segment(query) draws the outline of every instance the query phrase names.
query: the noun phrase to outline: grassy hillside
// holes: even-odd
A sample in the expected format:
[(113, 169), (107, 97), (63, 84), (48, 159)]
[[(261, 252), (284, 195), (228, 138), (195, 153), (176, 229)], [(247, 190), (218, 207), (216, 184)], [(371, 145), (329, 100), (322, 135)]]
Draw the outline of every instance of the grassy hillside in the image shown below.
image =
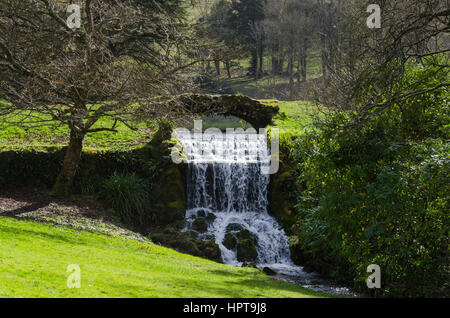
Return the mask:
[[(4, 218), (0, 218), (0, 297), (315, 297), (324, 295), (285, 282), (274, 280), (255, 269), (235, 267), (216, 263), (176, 252), (153, 244), (81, 231), (76, 231), (63, 227), (55, 227), (50, 225)], [(66, 272), (68, 264), (79, 264), (81, 271), (81, 289), (67, 288), (68, 273)]]

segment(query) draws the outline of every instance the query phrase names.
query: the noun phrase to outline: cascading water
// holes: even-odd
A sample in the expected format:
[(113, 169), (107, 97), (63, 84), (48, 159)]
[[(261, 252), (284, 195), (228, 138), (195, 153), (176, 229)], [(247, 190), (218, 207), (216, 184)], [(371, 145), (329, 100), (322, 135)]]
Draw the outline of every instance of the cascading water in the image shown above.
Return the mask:
[[(281, 276), (300, 278), (302, 285), (310, 287), (318, 287), (317, 283), (313, 283), (317, 275), (305, 273), (300, 266), (295, 266), (291, 260), (288, 239), (285, 233), (273, 217), (267, 211), (268, 202), (267, 195), (270, 175), (261, 173), (262, 168), (270, 166), (270, 155), (268, 151), (266, 135), (260, 134), (239, 133), (225, 134), (218, 133), (214, 134), (190, 133), (186, 132), (178, 135), (181, 144), (188, 160), (187, 185), (187, 193), (186, 230), (199, 230), (194, 226), (197, 219), (204, 219), (203, 229), (196, 234), (202, 239), (212, 239), (219, 245), (224, 263), (234, 265), (241, 265), (248, 261), (249, 253), (245, 253), (236, 241), (236, 237), (249, 241), (254, 245), (253, 250), (257, 253), (250, 256), (255, 264), (260, 268), (267, 266), (274, 270)], [(327, 289), (320, 285), (319, 290), (336, 291)]]

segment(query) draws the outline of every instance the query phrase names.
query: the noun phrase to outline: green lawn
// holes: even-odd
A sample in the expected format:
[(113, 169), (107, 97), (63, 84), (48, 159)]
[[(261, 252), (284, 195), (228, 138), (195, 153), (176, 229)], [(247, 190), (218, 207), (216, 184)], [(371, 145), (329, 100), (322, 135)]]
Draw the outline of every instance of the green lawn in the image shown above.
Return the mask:
[[(7, 218), (0, 218), (0, 297), (310, 297), (327, 296), (288, 283), (272, 279), (256, 269), (235, 267), (221, 264), (187, 255), (149, 243), (144, 243), (129, 239), (113, 237), (44, 224)], [(67, 288), (68, 273), (66, 272), (68, 264), (79, 264), (81, 271), (81, 288)]]
[[(69, 130), (67, 125), (57, 125), (58, 122), (50, 121), (51, 117), (35, 112), (25, 112), (20, 114), (13, 114), (0, 116), (0, 151), (15, 150), (40, 150), (52, 147), (63, 147), (68, 144), (69, 136)], [(104, 131), (88, 134), (84, 141), (85, 150), (93, 149), (98, 150), (125, 150), (141, 144), (147, 140), (148, 136), (145, 130), (145, 124), (137, 124), (138, 131), (132, 130), (120, 122), (116, 127), (117, 132)], [(102, 117), (92, 128), (107, 127), (111, 127), (115, 121), (111, 118), (107, 117)], [(46, 125), (32, 123), (38, 121), (47, 120)], [(14, 122), (22, 122), (22, 126), (13, 125)]]
[(266, 100), (260, 100), (262, 103), (273, 106), (278, 106), (280, 109), (280, 114), (275, 117), (274, 120), (276, 127), (280, 129), (280, 133), (286, 135), (300, 135), (304, 133), (305, 129), (309, 129), (314, 128), (314, 123), (313, 118), (319, 114), (319, 107), (314, 106), (311, 102), (303, 101), (288, 101)]

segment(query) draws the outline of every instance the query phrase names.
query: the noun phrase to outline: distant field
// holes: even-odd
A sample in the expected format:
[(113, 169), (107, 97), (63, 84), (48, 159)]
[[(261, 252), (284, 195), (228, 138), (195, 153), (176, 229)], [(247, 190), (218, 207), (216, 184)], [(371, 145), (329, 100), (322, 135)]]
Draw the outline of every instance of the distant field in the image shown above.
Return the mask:
[(288, 64), (286, 60), (283, 67), (284, 73), (279, 75), (270, 75), (270, 71), (272, 67), (271, 57), (268, 55), (264, 56), (263, 63), (263, 70), (265, 75), (256, 80), (247, 74), (250, 66), (249, 57), (243, 57), (233, 61), (233, 65), (231, 68), (231, 78), (228, 78), (227, 72), (223, 63), (220, 64), (221, 76), (217, 75), (215, 67), (211, 66), (211, 75), (220, 87), (235, 94), (241, 94), (258, 99), (276, 99), (285, 101), (290, 100), (313, 100), (313, 92), (312, 88), (317, 81), (321, 81), (322, 71), (320, 53), (319, 49), (314, 49), (308, 57), (307, 62), (307, 78), (306, 82), (298, 81), (298, 76), (296, 76), (297, 68), (294, 69), (294, 83), (292, 92), (290, 92), (289, 85), (289, 78), (286, 72)]
[[(236, 267), (217, 263), (177, 252), (151, 243), (144, 243), (129, 239), (109, 237), (100, 234), (71, 230), (67, 228), (0, 217), (0, 297), (190, 297), (217, 297), (221, 298), (242, 297), (290, 297), (294, 298), (307, 297), (323, 297), (328, 295), (307, 290), (298, 286), (270, 278), (256, 269)], [(66, 267), (71, 264), (79, 265), (81, 273), (81, 288), (67, 288), (67, 281), (69, 274)]]

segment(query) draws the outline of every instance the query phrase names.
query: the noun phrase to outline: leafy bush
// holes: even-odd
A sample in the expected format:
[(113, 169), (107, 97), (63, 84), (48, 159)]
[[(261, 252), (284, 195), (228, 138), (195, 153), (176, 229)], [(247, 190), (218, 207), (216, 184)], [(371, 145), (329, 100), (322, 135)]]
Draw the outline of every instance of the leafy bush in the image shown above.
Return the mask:
[(121, 174), (115, 173), (103, 183), (100, 193), (100, 198), (116, 212), (125, 223), (129, 224), (140, 225), (145, 224), (148, 220), (149, 216), (147, 212), (150, 206), (149, 199), (149, 188), (147, 183), (143, 180), (139, 178), (134, 174)]
[[(449, 208), (450, 178), (448, 128), (449, 111), (447, 102), (448, 90), (443, 88), (393, 106), (387, 111), (357, 125), (351, 114), (340, 114), (331, 119), (328, 126), (321, 133), (313, 132), (291, 142), (293, 156), (301, 165), (299, 179), (305, 186), (297, 206), (298, 218), (294, 231), (307, 264), (338, 279), (352, 281), (357, 289), (383, 296), (421, 297), (442, 296), (448, 295), (449, 264), (448, 259)], [(382, 289), (367, 290), (365, 281), (368, 275), (365, 270), (369, 264), (377, 264), (381, 267)], [(436, 79), (427, 75), (430, 70), (414, 70), (407, 76), (411, 78), (419, 77), (421, 85), (435, 86)]]
[(432, 296), (442, 293), (448, 277), (448, 257), (447, 253), (449, 224), (448, 201), (450, 169), (448, 155), (449, 145), (441, 140), (429, 140), (425, 145), (421, 144), (411, 145), (408, 150), (415, 154), (415, 158), (399, 158), (391, 162), (370, 162), (339, 167), (330, 155), (323, 152), (306, 161), (304, 167), (305, 173), (303, 177), (308, 186), (298, 206), (301, 218), (298, 224), (301, 241), (305, 249), (312, 252), (312, 258), (333, 265), (323, 270), (342, 278), (353, 279), (357, 288), (364, 289), (367, 275), (365, 270), (370, 263), (381, 265), (383, 282), (381, 291), (384, 295), (403, 296)]

